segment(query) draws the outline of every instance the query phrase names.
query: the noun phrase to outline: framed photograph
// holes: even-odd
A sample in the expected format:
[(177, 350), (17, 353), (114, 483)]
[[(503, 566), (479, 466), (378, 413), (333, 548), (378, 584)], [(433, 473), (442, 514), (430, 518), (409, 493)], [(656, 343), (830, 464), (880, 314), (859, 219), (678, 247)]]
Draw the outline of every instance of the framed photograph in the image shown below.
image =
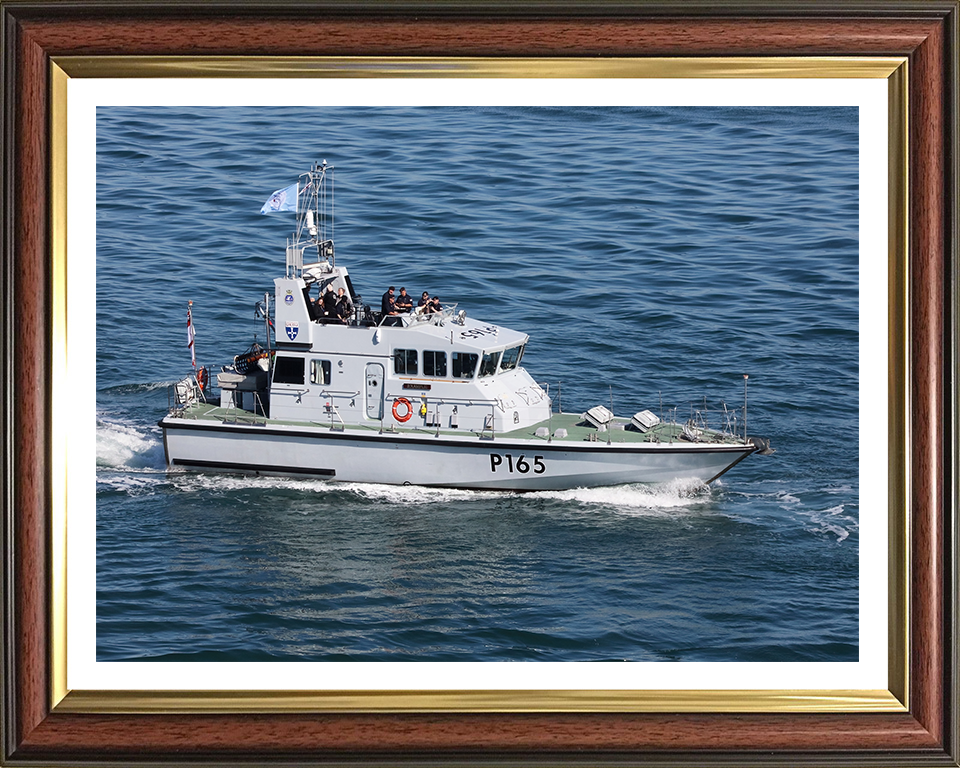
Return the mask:
[[(548, 7), (4, 4), (4, 763), (428, 763), (901, 764), (906, 759), (956, 766), (956, 3), (890, 4), (870, 11), (839, 5)], [(473, 635), (429, 631), (451, 619), (436, 603), (462, 599), (463, 583), (438, 559), (412, 561), (403, 549), (433, 549), (477, 533), (489, 514), (477, 500), (420, 499), (420, 506), (474, 505), (453, 529), (382, 514), (408, 500), (363, 488), (332, 501), (378, 529), (402, 526), (386, 538), (328, 526), (307, 537), (287, 530), (237, 547), (221, 559), (203, 528), (217, 519), (241, 532), (261, 523), (237, 512), (249, 488), (186, 488), (124, 457), (113, 465), (84, 437), (84, 404), (97, 401), (98, 437), (126, 456), (144, 435), (122, 417), (183, 365), (157, 360), (155, 375), (106, 385), (112, 357), (151, 366), (133, 329), (141, 298), (165, 340), (181, 339), (172, 298), (196, 282), (218, 285), (209, 308), (200, 289), (190, 318), (217, 360), (240, 341), (227, 329), (237, 301), (248, 301), (242, 265), (256, 265), (284, 230), (249, 201), (288, 186), (267, 168), (219, 153), (216, 137), (232, 134), (235, 146), (282, 145), (277, 132), (310, 138), (294, 125), (299, 114), (323, 127), (369, 166), (336, 193), (354, 274), (389, 283), (399, 265), (417, 264), (415, 286), (458, 289), (450, 274), (424, 263), (436, 247), (444, 251), (449, 272), (469, 279), (468, 313), (516, 311), (536, 323), (546, 302), (528, 286), (561, 275), (595, 331), (580, 334), (584, 350), (526, 354), (523, 363), (556, 362), (573, 408), (608, 394), (584, 392), (572, 381), (608, 343), (603, 328), (624, 328), (616, 306), (629, 303), (665, 335), (696, 327), (699, 283), (723, 283), (731, 270), (742, 276), (735, 313), (794, 303), (807, 330), (768, 329), (779, 346), (795, 339), (794, 360), (806, 360), (802, 383), (842, 409), (860, 401), (850, 423), (825, 420), (810, 406), (806, 419), (826, 435), (818, 470), (848, 449), (802, 533), (833, 547), (820, 566), (756, 563), (757, 611), (790, 610), (807, 622), (804, 605), (837, 606), (808, 636), (778, 638), (759, 614), (749, 632), (744, 614), (689, 607), (703, 634), (727, 632), (716, 648), (698, 641), (694, 623), (681, 624), (691, 641), (639, 647), (635, 635), (609, 641), (598, 654), (575, 630), (552, 637), (548, 609), (541, 633), (492, 652), (503, 641), (481, 628)], [(556, 257), (571, 262), (592, 236), (589, 216), (566, 221), (555, 210), (571, 201), (590, 206), (591, 169), (606, 167), (597, 195), (639, 227), (669, 230), (671, 199), (715, 228), (716, 272), (692, 240), (664, 235), (642, 264), (634, 247), (610, 236), (599, 259), (637, 282), (668, 260), (689, 259), (697, 274), (663, 292), (676, 307), (657, 313), (656, 300), (566, 265), (551, 269), (537, 255), (548, 245), (524, 227), (524, 217), (549, 221)], [(756, 492), (802, 511), (808, 499), (783, 494), (758, 473), (734, 488), (700, 498), (677, 547), (680, 559), (713, 545), (742, 562), (763, 548), (726, 549), (746, 529), (724, 531)], [(215, 590), (239, 588), (237, 605), (257, 603), (257, 589), (290, 588), (282, 645), (261, 644), (205, 608)], [(525, 579), (515, 611), (534, 613), (550, 582), (574, 601), (594, 601), (605, 617), (593, 633), (617, 627), (615, 589), (607, 597), (569, 592), (581, 570), (541, 559), (542, 572), (522, 576), (523, 559), (538, 559), (538, 549), (496, 560), (503, 579)], [(588, 545), (598, 559), (608, 536), (636, 535), (637, 526), (582, 527), (574, 517), (596, 500), (521, 496), (509, 509), (528, 525), (560, 516), (573, 528), (551, 534), (557, 551)], [(326, 577), (270, 574), (282, 565), (342, 558), (328, 601), (341, 629), (317, 638), (297, 622), (317, 606), (293, 587)], [(213, 254), (223, 230), (263, 228), (247, 242), (256, 256), (199, 256), (189, 266), (161, 251), (196, 242)], [(622, 146), (642, 143), (645, 177), (620, 183), (624, 199), (611, 201)], [(189, 212), (198, 198), (220, 216), (200, 223), (195, 216), (180, 228), (154, 215), (160, 198)], [(81, 374), (78, 340), (94, 331), (87, 295), (96, 294), (97, 381)], [(777, 389), (802, 381), (786, 362), (766, 366), (773, 394), (754, 396), (777, 414)], [(360, 550), (386, 546), (386, 593), (360, 587), (374, 562)], [(775, 527), (750, 529), (807, 560), (820, 550)], [(788, 265), (733, 267), (736, 247), (772, 265), (779, 250), (806, 261), (806, 272)], [(290, 514), (309, 514), (283, 484), (252, 489)], [(667, 156), (702, 168), (697, 202), (688, 177), (678, 192)], [(790, 605), (762, 608), (766, 580), (795, 583)], [(153, 515), (141, 488), (171, 482), (167, 508)], [(504, 247), (516, 248), (514, 281), (489, 277)], [(241, 557), (252, 562), (249, 584), (229, 584), (241, 572), (215, 563)], [(650, 404), (609, 385), (609, 400), (635, 411)], [(268, 546), (310, 548), (307, 559), (264, 557)], [(697, 584), (657, 603), (668, 625), (670, 600), (697, 601)], [(711, 135), (724, 156), (725, 180), (710, 175)], [(561, 322), (544, 324), (556, 350), (572, 343)], [(688, 564), (702, 579), (724, 579), (705, 556)], [(149, 579), (174, 561), (189, 584)], [(287, 106), (335, 92), (335, 109)], [(712, 389), (691, 419), (718, 418)], [(711, 211), (710, 197), (738, 188), (741, 198)], [(176, 614), (150, 593), (180, 589)], [(530, 234), (526, 258), (521, 237), (495, 232), (497, 222)], [(627, 575), (642, 559), (597, 564)], [(651, 505), (690, 504), (688, 488)], [(712, 98), (698, 103), (688, 88), (706, 82)], [(432, 172), (431, 163), (460, 168), (459, 178)], [(730, 88), (758, 86), (743, 106)], [(521, 216), (502, 201), (528, 196)], [(87, 254), (95, 241), (97, 277), (94, 285)], [(420, 605), (412, 624), (396, 605)], [(440, 238), (475, 244), (450, 252)], [(489, 223), (463, 202), (483, 202)], [(384, 227), (399, 233), (381, 250)], [(486, 162), (504, 167), (493, 183)]]

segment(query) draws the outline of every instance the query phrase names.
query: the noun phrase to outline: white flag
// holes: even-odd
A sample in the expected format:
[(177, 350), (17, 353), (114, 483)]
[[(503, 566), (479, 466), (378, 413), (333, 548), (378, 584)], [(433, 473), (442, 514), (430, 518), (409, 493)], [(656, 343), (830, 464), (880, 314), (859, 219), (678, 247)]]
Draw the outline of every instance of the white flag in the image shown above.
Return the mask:
[(267, 201), (263, 205), (260, 211), (261, 215), (280, 211), (297, 211), (299, 193), (298, 182), (285, 188), (275, 191)]

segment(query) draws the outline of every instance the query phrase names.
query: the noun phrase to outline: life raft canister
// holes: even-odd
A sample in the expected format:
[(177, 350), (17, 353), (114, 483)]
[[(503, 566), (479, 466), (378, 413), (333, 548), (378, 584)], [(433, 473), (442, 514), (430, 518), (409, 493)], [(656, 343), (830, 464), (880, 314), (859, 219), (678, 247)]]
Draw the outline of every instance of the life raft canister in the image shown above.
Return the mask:
[[(411, 418), (413, 411), (412, 405), (408, 399), (400, 397), (394, 400), (392, 408), (392, 413), (395, 419), (400, 422), (406, 422)], [(404, 414), (400, 415), (397, 410), (401, 407), (405, 408)]]

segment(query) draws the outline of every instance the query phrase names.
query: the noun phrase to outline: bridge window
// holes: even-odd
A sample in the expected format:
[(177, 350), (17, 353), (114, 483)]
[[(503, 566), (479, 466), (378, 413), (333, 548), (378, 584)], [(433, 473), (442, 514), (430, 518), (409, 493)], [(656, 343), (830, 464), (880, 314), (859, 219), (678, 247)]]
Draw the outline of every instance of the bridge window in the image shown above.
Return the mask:
[(428, 351), (423, 351), (423, 376), (446, 377), (447, 373), (447, 359), (446, 352), (442, 351)]
[(452, 378), (469, 379), (473, 378), (479, 357), (476, 353), (452, 352)]
[(523, 345), (518, 345), (504, 351), (501, 359), (500, 366), (501, 371), (508, 371), (516, 368), (522, 355)]
[(484, 377), (493, 375), (496, 373), (498, 364), (501, 356), (501, 351), (495, 351), (497, 352), (485, 353), (481, 362), (479, 373), (479, 377)]
[(416, 375), (418, 371), (418, 354), (417, 350), (396, 349), (394, 352), (394, 373), (405, 375)]
[(310, 369), (311, 373), (310, 378), (312, 384), (327, 385), (331, 384), (331, 362), (328, 360), (310, 360)]
[(303, 385), (305, 380), (305, 362), (303, 358), (277, 355), (274, 364), (274, 369), (273, 382), (284, 384), (296, 384)]

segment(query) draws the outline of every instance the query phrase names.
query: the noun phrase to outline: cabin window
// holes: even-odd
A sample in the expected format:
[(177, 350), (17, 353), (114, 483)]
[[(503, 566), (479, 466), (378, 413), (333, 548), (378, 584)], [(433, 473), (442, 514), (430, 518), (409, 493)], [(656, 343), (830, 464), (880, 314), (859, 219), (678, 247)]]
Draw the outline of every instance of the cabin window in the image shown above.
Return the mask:
[(518, 365), (523, 349), (523, 345), (519, 345), (514, 347), (506, 349), (503, 353), (500, 365), (501, 371), (508, 371), (514, 369)]
[(497, 351), (495, 352), (485, 353), (481, 362), (479, 373), (479, 377), (484, 377), (493, 375), (496, 373), (498, 364), (501, 356), (501, 351)]
[(446, 377), (447, 373), (447, 356), (445, 351), (428, 351), (423, 351), (423, 376)]
[(417, 350), (396, 349), (394, 352), (394, 373), (405, 375), (416, 375), (418, 371), (418, 354)]
[(274, 374), (273, 379), (274, 383), (303, 385), (305, 380), (305, 362), (303, 358), (278, 355), (274, 362)]
[(469, 379), (473, 378), (479, 357), (476, 353), (452, 352), (452, 378)]
[(327, 360), (310, 360), (310, 378), (311, 384), (328, 385), (331, 383), (331, 361)]

